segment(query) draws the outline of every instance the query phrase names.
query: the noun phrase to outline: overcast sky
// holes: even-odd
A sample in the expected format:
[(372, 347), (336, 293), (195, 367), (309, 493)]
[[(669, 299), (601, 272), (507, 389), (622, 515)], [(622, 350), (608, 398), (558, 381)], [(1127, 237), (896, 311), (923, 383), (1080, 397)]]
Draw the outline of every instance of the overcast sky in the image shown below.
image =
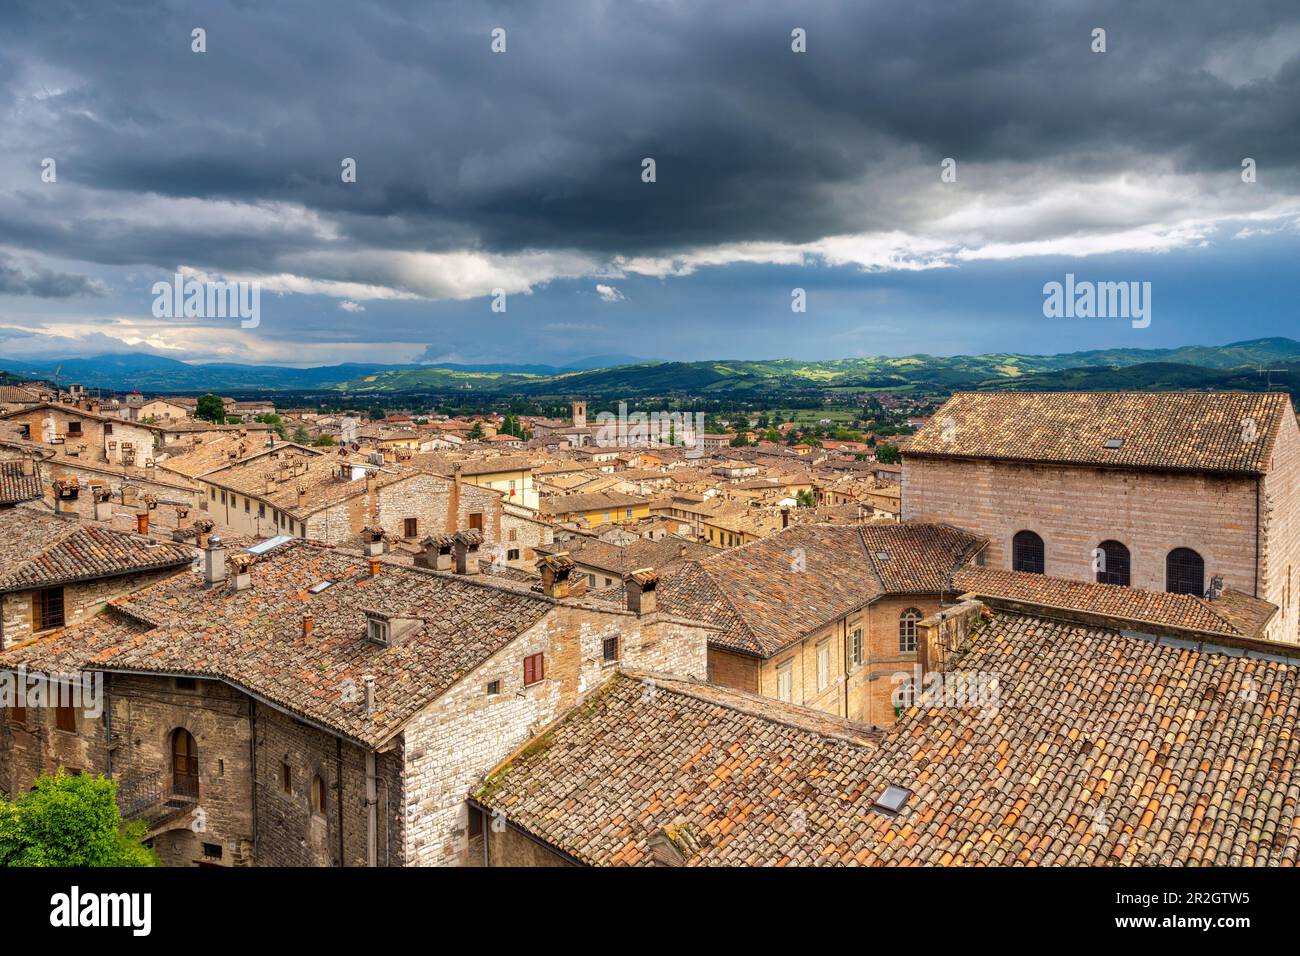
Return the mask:
[[(564, 363), (595, 354), (681, 360), (1175, 346), (1297, 333), (1300, 289), (1300, 3), (1179, 0), (1175, 3), (942, 2), (614, 2), (322, 3), (6, 0), (0, 7), (0, 357), (146, 351), (188, 360), (312, 364), (426, 361)], [(227, 318), (154, 318), (152, 286), (177, 274), (261, 283), (260, 326), (250, 330)], [(1043, 317), (1043, 283), (1078, 280), (1151, 282), (1151, 321)], [(807, 312), (791, 311), (793, 288), (806, 290)], [(941, 162), (956, 160), (956, 182), (941, 182)], [(1244, 158), (1256, 160), (1257, 182), (1242, 182)], [(791, 50), (793, 29), (806, 30), (806, 53)], [(343, 159), (356, 160), (356, 182), (342, 182)], [(644, 158), (654, 158), (657, 182), (642, 182)], [(505, 53), (492, 52), (492, 30), (505, 29)], [(206, 31), (206, 52), (192, 52), (194, 28)], [(1105, 53), (1092, 52), (1094, 28), (1105, 29)], [(492, 290), (505, 290), (505, 312), (492, 312)], [(43, 160), (54, 159), (55, 182), (43, 181)]]

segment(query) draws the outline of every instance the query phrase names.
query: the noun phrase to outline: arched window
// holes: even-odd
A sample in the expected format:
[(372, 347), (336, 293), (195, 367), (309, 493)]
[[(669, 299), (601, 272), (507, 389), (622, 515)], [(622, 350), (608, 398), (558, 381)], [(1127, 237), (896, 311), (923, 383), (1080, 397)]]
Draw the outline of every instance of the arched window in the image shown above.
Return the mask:
[(1042, 538), (1037, 534), (1031, 531), (1024, 530), (1016, 533), (1013, 538), (1012, 557), (1012, 570), (1038, 574), (1045, 574), (1045, 547)]
[(193, 736), (183, 728), (178, 728), (173, 731), (171, 738), (171, 746), (173, 785), (173, 790), (176, 795), (197, 799), (199, 794), (197, 749)]
[(914, 608), (909, 608), (900, 615), (899, 624), (899, 652), (911, 652), (917, 650), (917, 624), (922, 618), (920, 611)]
[(1199, 595), (1204, 594), (1204, 561), (1196, 551), (1186, 548), (1177, 548), (1169, 552), (1166, 559), (1166, 592)]
[(326, 811), (326, 787), (322, 777), (318, 774), (312, 779), (311, 796), (312, 813), (320, 815), (324, 815)]
[(1096, 579), (1098, 583), (1112, 584), (1130, 586), (1130, 552), (1123, 543), (1113, 540), (1105, 540), (1098, 546), (1094, 555), (1096, 571)]

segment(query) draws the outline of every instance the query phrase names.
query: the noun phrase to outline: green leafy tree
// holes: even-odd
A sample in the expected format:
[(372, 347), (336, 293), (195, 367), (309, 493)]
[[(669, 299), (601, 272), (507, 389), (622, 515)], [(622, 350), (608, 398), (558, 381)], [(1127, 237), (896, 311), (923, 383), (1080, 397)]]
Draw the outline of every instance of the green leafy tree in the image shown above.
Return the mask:
[(797, 492), (796, 495), (797, 506), (801, 508), (810, 508), (815, 507), (816, 501), (815, 492), (810, 489), (805, 489)]
[(468, 434), (468, 439), (471, 441), (482, 441), (484, 434), (481, 423), (476, 421)]
[(39, 777), (32, 791), (22, 794), (16, 802), (0, 801), (0, 865), (18, 867), (123, 867), (158, 866), (157, 857), (142, 841), (148, 831), (142, 820), (124, 824), (116, 801), (117, 783), (102, 776), (70, 775), (61, 770), (56, 775)]
[(745, 434), (739, 433), (730, 442), (731, 447), (746, 447), (751, 444)]
[(312, 443), (313, 446), (318, 447), (332, 447), (336, 445), (336, 442), (332, 435), (328, 434), (320, 434)]
[(195, 414), (197, 418), (217, 423), (223, 423), (226, 419), (224, 404), (220, 397), (211, 393), (199, 396), (197, 400)]
[(875, 455), (877, 462), (884, 464), (895, 464), (901, 462), (901, 454), (898, 445), (887, 443), (880, 443), (875, 448)]
[(305, 427), (299, 424), (295, 429), (292, 435), (292, 441), (298, 444), (305, 445), (310, 442), (310, 436)]

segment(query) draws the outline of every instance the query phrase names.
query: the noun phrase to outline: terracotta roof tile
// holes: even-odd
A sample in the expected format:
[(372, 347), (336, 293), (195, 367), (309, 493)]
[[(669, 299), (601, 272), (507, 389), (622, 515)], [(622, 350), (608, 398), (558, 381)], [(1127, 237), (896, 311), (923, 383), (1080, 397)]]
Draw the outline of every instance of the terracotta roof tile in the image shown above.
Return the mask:
[(1124, 393), (1120, 392), (956, 393), (902, 446), (905, 456), (949, 456), (1172, 470), (1190, 470), (1257, 474), (1265, 472), (1283, 414), (1292, 414), (1289, 396), (1283, 393), (1205, 392)]

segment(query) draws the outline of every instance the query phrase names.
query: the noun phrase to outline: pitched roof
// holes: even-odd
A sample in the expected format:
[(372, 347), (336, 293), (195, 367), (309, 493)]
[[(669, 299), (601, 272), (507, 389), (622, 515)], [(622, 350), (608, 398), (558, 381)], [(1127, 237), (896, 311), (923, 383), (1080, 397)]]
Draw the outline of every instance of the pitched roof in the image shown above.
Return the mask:
[(0, 461), (0, 505), (11, 505), (42, 497), (43, 489), (39, 469), (31, 464), (32, 474), (23, 474), (23, 461)]
[(1198, 595), (1166, 593), (1117, 585), (1082, 582), (1036, 574), (988, 568), (970, 568), (957, 573), (954, 578), (957, 588), (983, 597), (1002, 598), (1024, 605), (1068, 610), (1168, 629), (1188, 631), (1203, 634), (1260, 638), (1264, 627), (1277, 611), (1276, 605), (1230, 589), (1212, 602)]
[(593, 538), (582, 538), (539, 547), (537, 551), (542, 554), (566, 551), (575, 562), (621, 575), (634, 570), (650, 567), (656, 569), (663, 576), (680, 567), (684, 561), (704, 558), (718, 553), (719, 548), (673, 535), (666, 535), (659, 539), (639, 539), (626, 545), (616, 545)]
[(701, 561), (691, 562), (658, 586), (659, 606), (675, 614), (712, 623), (724, 629), (709, 642), (723, 648), (765, 658), (779, 652), (824, 625), (888, 593), (937, 594), (953, 590), (950, 576), (984, 545), (983, 539), (946, 526), (921, 524), (861, 525), (799, 524), (768, 537)]
[[(636, 680), (621, 678), (493, 775), (474, 798), (518, 826), (587, 864), (646, 865), (652, 837), (664, 830), (683, 851), (686, 865), (1295, 865), (1300, 859), (1300, 665), (1277, 660), (1187, 649), (1099, 628), (995, 611), (961, 662), (962, 673), (997, 678), (993, 707), (933, 706), (923, 699), (874, 748), (747, 713), (740, 707), (664, 681), (652, 695)], [(895, 817), (872, 808), (888, 785), (912, 793)]]
[[(251, 586), (246, 590), (207, 586), (199, 573), (182, 574), (111, 603), (112, 613), (53, 637), (37, 639), (0, 654), (0, 666), (59, 671), (79, 669), (194, 675), (221, 679), (304, 718), (365, 744), (375, 745), (389, 738), (405, 721), (545, 615), (554, 602), (508, 582), (491, 582), (384, 562), (378, 576), (371, 577), (363, 556), (292, 540), (258, 557), (251, 569)], [(387, 648), (368, 641), (365, 608), (419, 621), (413, 632)], [(375, 711), (366, 715), (362, 675), (375, 676)], [(314, 630), (304, 637), (301, 616), (314, 614)], [(333, 582), (315, 594), (308, 590), (324, 582)]]
[(542, 498), (538, 510), (544, 514), (562, 514), (613, 509), (648, 504), (650, 499), (637, 496), (608, 491), (604, 492), (582, 493)]
[(0, 592), (36, 588), (183, 566), (193, 562), (195, 552), (184, 546), (157, 542), (150, 538), (94, 525), (83, 525), (74, 519), (26, 509), (0, 511)]
[(1291, 413), (1290, 397), (1284, 393), (1204, 392), (1123, 393), (1119, 392), (992, 392), (955, 394), (902, 446), (905, 455), (1000, 459), (1165, 470), (1186, 470), (1259, 474), (1267, 469), (1282, 415)]

